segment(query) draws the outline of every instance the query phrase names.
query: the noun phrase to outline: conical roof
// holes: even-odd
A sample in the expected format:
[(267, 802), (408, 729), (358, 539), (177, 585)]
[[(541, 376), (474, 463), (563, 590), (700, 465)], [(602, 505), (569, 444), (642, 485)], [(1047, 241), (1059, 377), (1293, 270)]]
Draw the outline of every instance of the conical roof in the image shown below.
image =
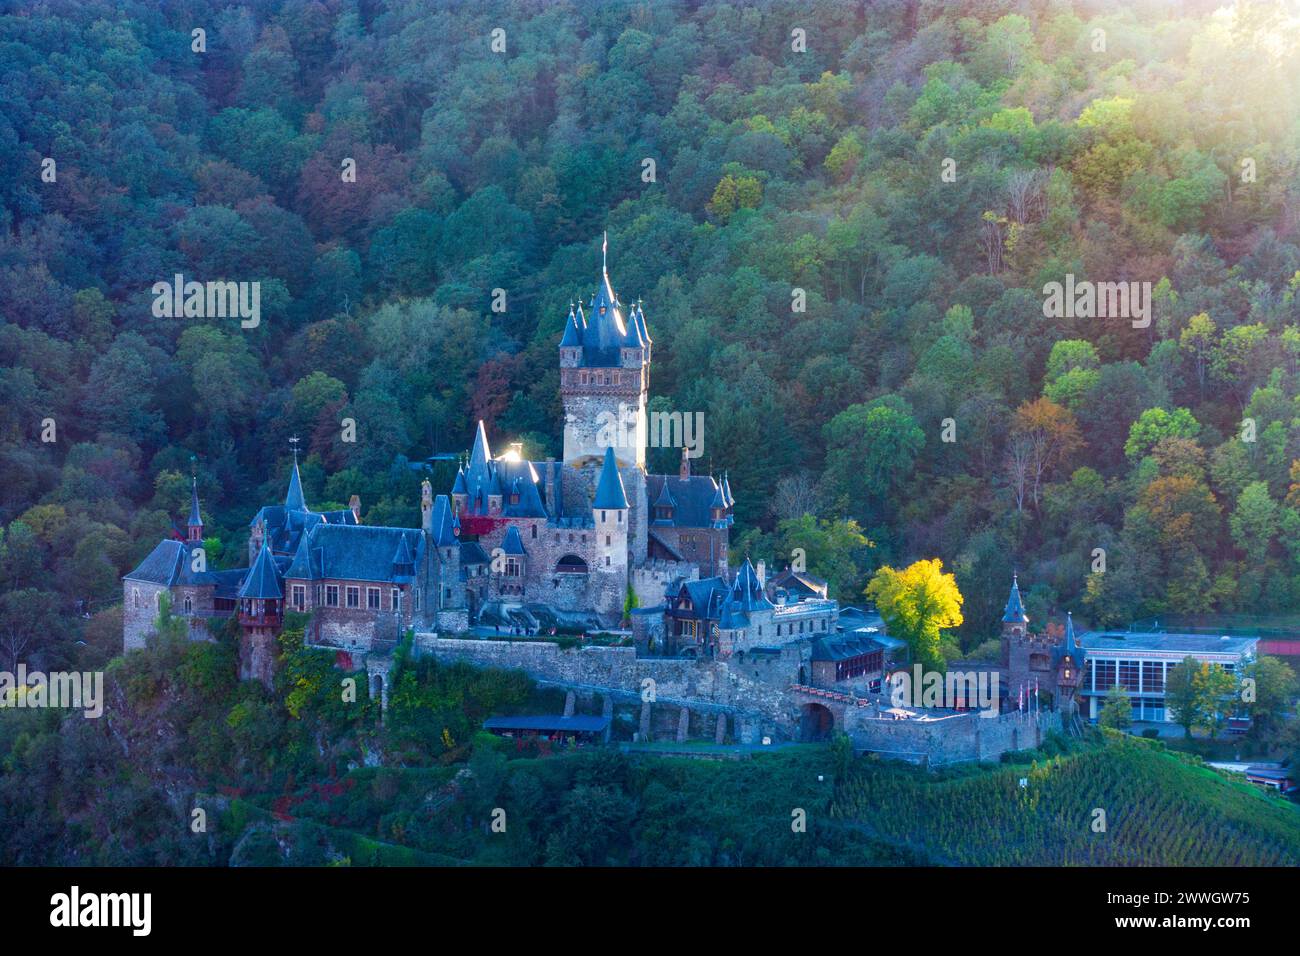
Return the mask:
[(1018, 585), (1018, 576), (1013, 573), (1013, 582), (1008, 601), (1004, 610), (1003, 623), (1011, 623), (1024, 624), (1029, 620), (1024, 608)]
[(239, 598), (258, 599), (279, 599), (283, 597), (283, 591), (280, 585), (274, 561), (268, 544), (264, 542), (262, 548), (244, 580), (238, 593)]
[(285, 503), (285, 509), (292, 511), (308, 511), (303, 491), (298, 464), (295, 457)]
[(612, 447), (607, 447), (593, 505), (597, 509), (628, 509), (628, 503), (622, 479), (618, 469)]

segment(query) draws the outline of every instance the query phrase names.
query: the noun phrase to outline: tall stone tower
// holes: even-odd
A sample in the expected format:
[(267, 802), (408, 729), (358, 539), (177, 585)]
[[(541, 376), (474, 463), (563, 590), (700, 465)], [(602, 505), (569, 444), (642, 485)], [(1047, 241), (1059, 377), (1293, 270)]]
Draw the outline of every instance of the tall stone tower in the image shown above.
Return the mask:
[(647, 404), (652, 343), (640, 305), (624, 306), (612, 288), (603, 254), (601, 282), (589, 305), (589, 313), (572, 306), (560, 345), (561, 395), (565, 414), (563, 466), (579, 480), (566, 486), (566, 507), (574, 508), (591, 500), (607, 448), (612, 448), (630, 504), (628, 545), (635, 564), (646, 554), (648, 532), (645, 471), (648, 430)]
[(590, 314), (571, 308), (560, 347), (561, 391), (565, 414), (563, 462), (570, 467), (579, 469), (588, 464), (600, 465), (606, 448), (613, 447), (620, 469), (634, 464), (644, 470), (647, 433), (647, 410), (651, 343), (639, 304), (627, 309), (613, 291), (607, 271), (603, 269), (600, 284), (590, 303)]

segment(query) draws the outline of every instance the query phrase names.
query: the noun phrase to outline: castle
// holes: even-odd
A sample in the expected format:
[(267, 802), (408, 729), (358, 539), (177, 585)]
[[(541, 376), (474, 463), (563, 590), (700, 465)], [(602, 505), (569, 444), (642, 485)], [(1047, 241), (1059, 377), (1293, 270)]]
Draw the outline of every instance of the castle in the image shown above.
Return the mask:
[(123, 581), (125, 648), (142, 647), (165, 597), (197, 638), (207, 636), (211, 619), (236, 617), (242, 630), (240, 675), (270, 682), (274, 639), (288, 610), (311, 615), (307, 642), (352, 654), (387, 650), (409, 629), (459, 633), (479, 623), (533, 630), (561, 625), (591, 628), (616, 626), (630, 604), (660, 604), (689, 580), (728, 581), (728, 543), (735, 502), (727, 478), (693, 475), (685, 446), (678, 475), (649, 475), (646, 470), (647, 408), (652, 342), (640, 303), (627, 307), (615, 292), (605, 267), (587, 308), (571, 306), (559, 347), (564, 422), (562, 462), (523, 459), (519, 444), (494, 456), (481, 420), (467, 461), (459, 467), (450, 494), (434, 495), (427, 479), (422, 486), (420, 529), (363, 525), (357, 496), (344, 511), (315, 511), (305, 501), (296, 454), (283, 503), (261, 506), (249, 524), (248, 568), (209, 571), (203, 551), (203, 528), (196, 485), (186, 534), (162, 541)]

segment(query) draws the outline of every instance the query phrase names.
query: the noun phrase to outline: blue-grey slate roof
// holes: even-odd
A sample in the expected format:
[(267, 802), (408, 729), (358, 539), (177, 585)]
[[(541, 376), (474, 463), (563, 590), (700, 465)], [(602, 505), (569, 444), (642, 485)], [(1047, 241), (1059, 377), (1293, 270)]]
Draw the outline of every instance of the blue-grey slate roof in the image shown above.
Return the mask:
[(1013, 574), (1013, 583), (1002, 620), (1005, 623), (1028, 623), (1028, 617), (1025, 611), (1018, 586), (1018, 577)]
[(293, 467), (284, 505), (286, 509), (293, 511), (303, 511), (307, 510), (297, 461), (295, 460)]
[(628, 509), (628, 503), (624, 487), (612, 447), (607, 447), (593, 503), (594, 509)]
[(717, 483), (709, 476), (690, 476), (684, 479), (677, 476), (659, 475), (646, 475), (647, 495), (651, 501), (658, 501), (666, 488), (675, 503), (673, 515), (668, 519), (654, 518), (651, 525), (685, 528), (709, 528), (730, 526), (732, 519), (728, 514), (718, 522), (713, 519), (710, 508), (719, 490)]
[(285, 577), (304, 580), (343, 579), (393, 583), (404, 583), (410, 578), (393, 562), (403, 539), (415, 565), (422, 561), (425, 546), (423, 533), (417, 529), (362, 525), (339, 525), (319, 524), (305, 536), (291, 564), (285, 573)]
[(279, 599), (284, 597), (277, 568), (269, 546), (264, 542), (263, 546), (238, 592), (238, 597), (242, 599)]
[(501, 514), (507, 517), (527, 517), (542, 518), (548, 516), (543, 502), (540, 477), (533, 463), (525, 459), (504, 458), (492, 459), (484, 424), (479, 421), (469, 463), (463, 475), (458, 474), (452, 493), (467, 494), (466, 510), (471, 515), (485, 515), (490, 513), (490, 496), (501, 496)]
[(504, 553), (510, 555), (525, 555), (526, 553), (519, 530), (517, 526), (512, 525), (508, 529), (505, 535), (501, 546)]
[(201, 528), (203, 523), (201, 518), (198, 495), (197, 494), (197, 479), (194, 477), (192, 487), (192, 498), (190, 515), (187, 524), (192, 527), (196, 526)]

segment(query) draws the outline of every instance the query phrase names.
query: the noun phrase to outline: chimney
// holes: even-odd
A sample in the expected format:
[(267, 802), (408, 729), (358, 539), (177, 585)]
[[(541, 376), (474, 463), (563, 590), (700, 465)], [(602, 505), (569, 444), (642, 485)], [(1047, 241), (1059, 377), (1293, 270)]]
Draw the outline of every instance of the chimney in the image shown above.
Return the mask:
[(765, 561), (760, 559), (757, 563), (756, 568), (756, 573), (760, 587), (766, 587), (766, 568)]
[(426, 478), (421, 485), (421, 496), (422, 528), (424, 532), (432, 532), (432, 512), (433, 500), (431, 484)]
[(691, 475), (687, 448), (683, 446), (680, 466), (679, 471), (679, 478), (683, 480), (689, 479)]
[(353, 494), (350, 498), (348, 506), (354, 517), (355, 523), (359, 525), (361, 523), (360, 516), (361, 501), (359, 495)]

